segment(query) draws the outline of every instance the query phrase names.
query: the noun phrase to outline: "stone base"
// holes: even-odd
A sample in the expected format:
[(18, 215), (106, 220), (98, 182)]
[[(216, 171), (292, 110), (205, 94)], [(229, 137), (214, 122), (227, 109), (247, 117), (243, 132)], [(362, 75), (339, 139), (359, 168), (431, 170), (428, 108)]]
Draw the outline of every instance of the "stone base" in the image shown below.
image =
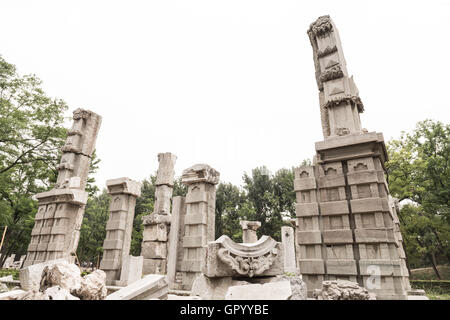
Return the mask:
[(225, 299), (225, 296), (229, 287), (250, 284), (249, 282), (245, 281), (233, 280), (232, 277), (209, 278), (202, 274), (200, 274), (195, 280), (192, 286), (191, 295), (200, 296), (204, 300), (221, 300)]

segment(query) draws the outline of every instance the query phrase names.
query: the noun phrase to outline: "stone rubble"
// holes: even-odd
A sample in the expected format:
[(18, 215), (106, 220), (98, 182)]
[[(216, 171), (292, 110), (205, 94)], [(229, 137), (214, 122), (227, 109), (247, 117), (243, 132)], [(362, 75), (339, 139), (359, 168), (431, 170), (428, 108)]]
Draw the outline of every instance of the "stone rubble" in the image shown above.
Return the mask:
[(80, 289), (82, 280), (81, 276), (81, 272), (79, 268), (74, 264), (70, 264), (66, 262), (46, 266), (42, 273), (40, 284), (40, 291), (44, 291), (51, 287), (57, 286), (70, 292), (74, 292)]
[[(81, 278), (81, 271), (75, 264), (71, 264), (63, 259), (59, 259), (38, 265), (32, 265), (21, 270), (20, 277), (22, 283), (26, 285), (26, 289), (22, 286), (26, 290), (15, 290), (16, 292), (0, 297), (0, 300), (104, 300), (107, 294), (106, 281), (106, 273), (99, 269)], [(40, 277), (39, 281), (36, 280)]]
[(80, 288), (76, 291), (75, 295), (82, 300), (104, 300), (107, 294), (106, 281), (106, 273), (103, 271), (98, 269), (82, 278)]
[(316, 289), (313, 295), (316, 300), (375, 300), (375, 296), (370, 294), (365, 288), (360, 287), (357, 283), (345, 280), (334, 280), (330, 281), (323, 281), (322, 285), (322, 289)]

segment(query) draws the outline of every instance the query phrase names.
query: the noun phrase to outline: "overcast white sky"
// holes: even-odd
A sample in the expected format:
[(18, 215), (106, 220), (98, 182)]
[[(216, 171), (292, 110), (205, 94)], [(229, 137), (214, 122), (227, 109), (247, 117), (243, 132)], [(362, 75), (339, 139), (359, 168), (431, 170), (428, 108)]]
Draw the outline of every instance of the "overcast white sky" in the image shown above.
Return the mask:
[(158, 152), (171, 152), (177, 155), (176, 176), (181, 175), (182, 170), (196, 163), (206, 163), (221, 172), (221, 180), (241, 184), (243, 172), (264, 164), (273, 172), (282, 167), (296, 166), (304, 159), (314, 155), (314, 142), (322, 140), (318, 98), (311, 47), (306, 32), (311, 22), (321, 15), (330, 14), (339, 30), (349, 73), (353, 74), (366, 110), (361, 116), (363, 126), (370, 131), (383, 132), (386, 140), (397, 138), (402, 130), (412, 130), (416, 122), (428, 118), (448, 123), (450, 119), (449, 87), (450, 65), (448, 60), (450, 49), (450, 0), (422, 1), (233, 1), (168, 1), (44, 1), (0, 0), (0, 53), (7, 61), (16, 65), (20, 73), (36, 73), (44, 82), (44, 88), (49, 95), (64, 99), (70, 106), (69, 114), (78, 107), (90, 109), (102, 116), (103, 121), (97, 142), (97, 152), (102, 161), (96, 179), (101, 188), (107, 179), (125, 176), (140, 180), (155, 172), (158, 166), (157, 157)]

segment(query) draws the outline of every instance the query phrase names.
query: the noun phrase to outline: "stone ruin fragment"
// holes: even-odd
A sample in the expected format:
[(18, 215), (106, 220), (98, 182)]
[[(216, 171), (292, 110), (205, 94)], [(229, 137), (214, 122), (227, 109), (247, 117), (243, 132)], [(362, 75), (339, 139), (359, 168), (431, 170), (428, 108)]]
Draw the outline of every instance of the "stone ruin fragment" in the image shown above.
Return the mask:
[(132, 282), (141, 278), (143, 259), (142, 257), (133, 257), (129, 255), (130, 251), (136, 200), (141, 194), (141, 184), (128, 178), (111, 179), (106, 182), (107, 188), (111, 198), (109, 219), (106, 226), (106, 238), (103, 245), (103, 255), (100, 268), (106, 272), (106, 281), (108, 285), (120, 285), (124, 286)]
[(320, 289), (323, 281), (340, 279), (354, 282), (377, 295), (378, 299), (406, 299), (406, 292), (410, 288), (401, 247), (400, 236), (395, 224), (395, 213), (389, 204), (389, 193), (385, 175), (386, 170), (384, 163), (388, 160), (383, 134), (375, 132), (369, 132), (362, 128), (359, 114), (365, 111), (353, 78), (348, 75), (338, 31), (329, 16), (321, 16), (312, 24), (307, 32), (312, 46), (319, 96), (320, 110), (324, 140), (315, 144), (316, 153), (314, 165), (296, 168), (294, 185), (297, 199), (296, 211), (298, 222), (297, 242), (299, 255), (298, 262), (310, 296), (315, 289)]
[(376, 300), (375, 294), (370, 294), (365, 288), (361, 287), (356, 283), (351, 281), (341, 280), (337, 279), (339, 280), (325, 281), (322, 284), (322, 289), (315, 289), (313, 296), (317, 300)]
[(76, 109), (73, 114), (73, 124), (68, 133), (66, 143), (62, 148), (62, 156), (58, 168), (59, 172), (55, 188), (47, 192), (40, 193), (36, 195), (39, 204), (38, 211), (35, 216), (35, 224), (32, 232), (24, 267), (34, 264), (56, 259), (63, 258), (73, 262), (79, 239), (81, 226), (88, 195), (85, 190), (91, 159), (101, 122), (101, 117), (90, 110)]

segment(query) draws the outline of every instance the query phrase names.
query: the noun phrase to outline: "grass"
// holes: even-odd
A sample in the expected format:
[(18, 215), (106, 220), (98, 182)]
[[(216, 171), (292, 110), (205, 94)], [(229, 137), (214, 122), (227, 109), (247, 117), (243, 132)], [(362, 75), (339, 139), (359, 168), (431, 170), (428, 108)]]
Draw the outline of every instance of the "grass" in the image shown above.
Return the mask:
[(450, 293), (442, 293), (441, 291), (430, 288), (426, 290), (426, 296), (431, 300), (450, 300)]
[[(432, 267), (420, 268), (411, 270), (411, 276), (410, 280), (422, 280), (416, 282), (412, 281), (411, 284), (413, 287), (422, 288), (425, 290), (427, 297), (431, 300), (450, 300), (450, 296), (449, 285), (447, 284), (450, 279), (450, 265), (441, 265), (437, 267), (443, 281), (439, 282), (437, 277)], [(430, 280), (432, 281), (425, 281)]]
[[(436, 275), (432, 267), (428, 267), (426, 268), (412, 269), (411, 272), (411, 279), (416, 280), (439, 280), (436, 276)], [(448, 265), (440, 265), (442, 266), (437, 266), (437, 268), (441, 276), (441, 280), (450, 280), (450, 266)]]

